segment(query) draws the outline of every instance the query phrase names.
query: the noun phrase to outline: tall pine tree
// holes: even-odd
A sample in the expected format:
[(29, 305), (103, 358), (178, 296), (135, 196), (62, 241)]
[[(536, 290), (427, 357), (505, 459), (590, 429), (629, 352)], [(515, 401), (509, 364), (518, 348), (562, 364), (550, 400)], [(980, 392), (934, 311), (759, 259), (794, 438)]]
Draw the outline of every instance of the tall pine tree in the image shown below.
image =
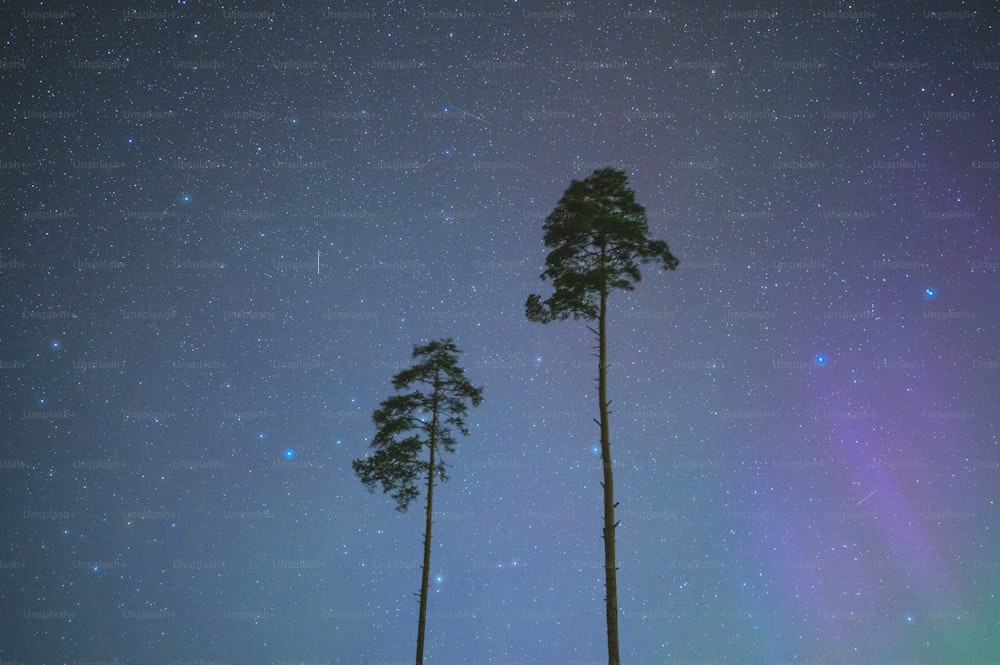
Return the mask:
[(598, 397), (603, 483), (606, 608), (609, 665), (620, 665), (618, 626), (617, 571), (615, 548), (615, 507), (606, 378), (607, 362), (607, 297), (613, 289), (631, 290), (641, 278), (638, 263), (657, 263), (665, 270), (675, 270), (679, 262), (670, 252), (666, 242), (649, 240), (645, 209), (635, 202), (634, 193), (628, 186), (625, 172), (603, 167), (582, 181), (572, 181), (553, 211), (544, 222), (544, 245), (551, 249), (541, 279), (552, 279), (554, 293), (544, 302), (539, 295), (529, 295), (526, 304), (526, 316), (530, 320), (542, 323), (569, 318), (597, 320), (597, 330), (587, 326), (596, 335), (598, 343)]
[[(416, 654), (415, 665), (422, 665), (423, 659), (430, 563), (434, 487), (436, 478), (443, 482), (448, 479), (441, 452), (454, 453), (456, 442), (451, 429), (469, 435), (465, 420), (468, 403), (478, 407), (482, 398), (482, 389), (471, 385), (457, 361), (458, 348), (450, 338), (414, 347), (413, 357), (419, 359), (415, 365), (396, 374), (391, 381), (396, 392), (407, 391), (387, 398), (372, 415), (377, 431), (371, 445), (374, 455), (353, 461), (353, 470), (372, 493), (378, 484), (395, 499), (398, 511), (405, 512), (411, 501), (419, 495), (417, 481), (423, 477), (426, 489), (425, 524)], [(411, 390), (413, 384), (421, 388)]]

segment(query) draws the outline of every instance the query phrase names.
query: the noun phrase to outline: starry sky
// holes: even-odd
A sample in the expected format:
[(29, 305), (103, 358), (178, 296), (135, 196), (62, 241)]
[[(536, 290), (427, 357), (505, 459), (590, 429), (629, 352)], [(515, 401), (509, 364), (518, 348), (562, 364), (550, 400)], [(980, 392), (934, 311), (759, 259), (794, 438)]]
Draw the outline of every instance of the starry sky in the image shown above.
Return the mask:
[(375, 435), (371, 415), (418, 344), (452, 336), (469, 379), (485, 391), (436, 494), (426, 659), (436, 665), (606, 663), (594, 338), (581, 320), (538, 325), (523, 317), (528, 294), (549, 295), (541, 224), (570, 182), (608, 165), (626, 172), (651, 229), (681, 261), (675, 272), (647, 268), (636, 290), (611, 295), (609, 330), (611, 433), (616, 476), (621, 654), (627, 664), (997, 664), (1000, 651), (1000, 442), (996, 405), (1000, 399), (1000, 190), (998, 13), (986, 3), (763, 3), (551, 2), (496, 0), (460, 3), (396, 2), (105, 5), (17, 2), (2, 8), (0, 151), (0, 625), (0, 659), (29, 665), (73, 662), (391, 664), (413, 662), (424, 502), (400, 514), (388, 496), (368, 493), (350, 468)]

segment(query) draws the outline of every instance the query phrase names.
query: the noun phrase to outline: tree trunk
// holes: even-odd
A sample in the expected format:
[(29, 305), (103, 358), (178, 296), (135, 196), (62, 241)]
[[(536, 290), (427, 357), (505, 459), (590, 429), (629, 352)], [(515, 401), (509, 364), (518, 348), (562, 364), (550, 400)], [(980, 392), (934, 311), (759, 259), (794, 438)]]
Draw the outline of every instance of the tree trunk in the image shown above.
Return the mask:
[(429, 578), (429, 571), (431, 548), (432, 510), (435, 466), (438, 382), (436, 377), (434, 388), (432, 411), (432, 419), (429, 437), (429, 453), (425, 526), (422, 576), (419, 605), (418, 630), (415, 665), (423, 665), (423, 658)]
[(604, 520), (603, 535), (605, 550), (606, 594), (606, 611), (609, 665), (620, 665), (619, 647), (615, 541), (615, 530), (617, 526), (614, 514), (615, 509), (614, 492), (609, 430), (607, 390), (606, 311), (607, 291), (602, 289), (600, 297), (599, 326), (598, 330), (599, 346), (599, 372), (598, 383), (600, 418), (601, 455), (603, 470), (604, 510)]

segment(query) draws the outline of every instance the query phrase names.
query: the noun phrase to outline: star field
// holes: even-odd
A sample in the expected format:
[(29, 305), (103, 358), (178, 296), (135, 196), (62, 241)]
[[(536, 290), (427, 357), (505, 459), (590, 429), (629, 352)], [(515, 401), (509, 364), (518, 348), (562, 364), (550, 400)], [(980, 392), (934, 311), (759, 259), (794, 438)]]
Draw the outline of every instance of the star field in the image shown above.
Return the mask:
[(611, 436), (616, 481), (621, 649), (626, 663), (946, 663), (997, 664), (1000, 651), (1000, 440), (996, 406), (1000, 399), (1000, 269), (997, 10), (979, 3), (914, 3), (898, 8), (852, 4), (606, 3), (503, 1), (449, 4), (374, 2), (199, 6), (188, 2), (92, 9), (46, 4), (2, 9), (0, 173), (5, 202), (0, 252), (0, 661), (26, 663), (412, 663), (424, 504), (400, 514), (383, 494), (369, 494), (350, 468), (375, 434), (371, 416), (418, 343), (454, 337), (467, 375), (485, 393), (436, 493), (426, 659), (440, 665), (606, 662), (595, 342), (582, 320), (536, 326), (523, 316), (528, 293), (547, 293), (542, 223), (571, 182), (607, 165), (624, 170), (649, 219), (650, 237), (667, 241), (681, 265), (667, 274), (647, 266), (635, 291), (611, 294), (609, 328)]

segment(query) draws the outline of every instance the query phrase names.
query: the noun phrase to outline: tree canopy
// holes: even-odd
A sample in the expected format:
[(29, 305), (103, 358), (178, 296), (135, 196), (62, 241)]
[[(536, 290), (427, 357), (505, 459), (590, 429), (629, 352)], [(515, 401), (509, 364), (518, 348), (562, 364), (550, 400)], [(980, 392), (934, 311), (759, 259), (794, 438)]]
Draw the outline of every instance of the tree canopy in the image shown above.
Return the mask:
[(634, 193), (628, 186), (625, 172), (603, 167), (582, 181), (573, 180), (554, 209), (546, 218), (543, 226), (545, 246), (552, 249), (546, 259), (546, 269), (540, 278), (553, 280), (554, 293), (545, 301), (533, 293), (526, 302), (527, 319), (543, 323), (569, 318), (598, 319), (600, 295), (615, 289), (632, 290), (641, 279), (639, 263), (655, 262), (665, 269), (674, 270), (680, 262), (671, 253), (665, 241), (648, 239), (648, 222), (644, 207), (636, 203)]
[[(374, 454), (367, 458), (354, 460), (353, 467), (360, 480), (373, 492), (377, 484), (397, 502), (397, 509), (405, 513), (411, 501), (419, 495), (417, 481), (426, 477), (432, 463), (419, 457), (422, 450), (431, 446), (453, 454), (456, 443), (453, 428), (465, 436), (469, 434), (464, 419), (467, 412), (466, 400), (476, 407), (482, 400), (482, 389), (473, 387), (458, 364), (458, 349), (452, 339), (442, 339), (414, 348), (413, 357), (420, 359), (416, 364), (393, 376), (392, 385), (396, 391), (409, 391), (387, 398), (372, 415), (377, 431), (371, 444)], [(447, 480), (446, 465), (436, 454), (432, 472), (442, 481)], [(423, 389), (410, 390), (412, 385)]]

